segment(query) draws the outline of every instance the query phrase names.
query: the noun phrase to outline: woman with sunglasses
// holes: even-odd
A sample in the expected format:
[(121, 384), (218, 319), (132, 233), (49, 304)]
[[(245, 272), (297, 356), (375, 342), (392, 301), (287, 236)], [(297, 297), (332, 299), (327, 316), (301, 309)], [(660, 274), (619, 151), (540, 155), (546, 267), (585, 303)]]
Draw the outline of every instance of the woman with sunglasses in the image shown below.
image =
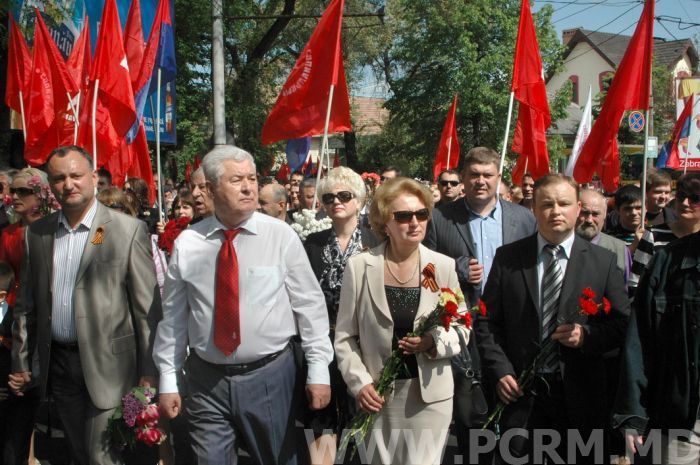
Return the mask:
[[(468, 332), (462, 324), (449, 331), (439, 327), (420, 337), (407, 337), (419, 320), (433, 310), (439, 299), (439, 288), (458, 288), (458, 282), (453, 259), (422, 246), (432, 209), (432, 197), (428, 188), (409, 178), (396, 178), (383, 183), (376, 191), (370, 210), (370, 221), (374, 233), (384, 240), (382, 244), (349, 260), (344, 275), (336, 327), (335, 344), (338, 366), (351, 394), (356, 398), (357, 406), (364, 411), (377, 413), (370, 439), (378, 445), (370, 461), (375, 464), (430, 464), (439, 463), (452, 415), (452, 401), (454, 388), (450, 357), (461, 351), (457, 329), (468, 339)], [(395, 383), (392, 394), (386, 398), (379, 397), (374, 386), (387, 359), (396, 347), (404, 352), (406, 370)], [(433, 279), (438, 291), (433, 292)], [(430, 447), (414, 447), (420, 443)]]
[(9, 263), (15, 274), (14, 289), (8, 294), (7, 301), (10, 306), (14, 305), (19, 285), (20, 269), (24, 248), (23, 244), (25, 227), (49, 213), (51, 208), (50, 200), (54, 198), (50, 191), (46, 174), (41, 170), (34, 168), (24, 168), (16, 174), (12, 181), (9, 191), (14, 215), (18, 221), (4, 229), (0, 238), (0, 260)]
[[(366, 249), (379, 244), (369, 228), (361, 226), (358, 219), (366, 198), (366, 189), (362, 178), (350, 168), (338, 167), (331, 170), (326, 178), (322, 179), (318, 186), (318, 195), (327, 215), (332, 221), (332, 228), (309, 235), (305, 242), (305, 248), (313, 270), (325, 296), (331, 331), (330, 338), (333, 339), (342, 283), (343, 273), (348, 259)], [(315, 447), (310, 448), (312, 465), (334, 463), (337, 439), (349, 415), (346, 387), (334, 361), (330, 366), (332, 398), (328, 406), (320, 411), (305, 410), (305, 426), (313, 430), (315, 439)], [(325, 457), (315, 451), (326, 451)], [(323, 434), (330, 429), (334, 434)]]
[(656, 250), (675, 240), (693, 233), (700, 231), (700, 173), (686, 173), (678, 179), (676, 189), (676, 197), (674, 201), (674, 210), (677, 217), (675, 221), (652, 226), (645, 230), (634, 254), (631, 276), (628, 285), (635, 290), (640, 279)]

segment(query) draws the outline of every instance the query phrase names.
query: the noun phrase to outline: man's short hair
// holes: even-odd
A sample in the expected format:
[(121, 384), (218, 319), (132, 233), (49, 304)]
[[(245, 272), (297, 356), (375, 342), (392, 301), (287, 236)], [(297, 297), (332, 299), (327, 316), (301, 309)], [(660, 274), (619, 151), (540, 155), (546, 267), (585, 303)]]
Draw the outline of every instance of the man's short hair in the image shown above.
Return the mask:
[(607, 200), (603, 193), (595, 189), (589, 188), (582, 188), (579, 192), (579, 200), (582, 200), (584, 194), (588, 194), (592, 195), (597, 198), (600, 202), (604, 212), (607, 212)]
[(14, 283), (14, 272), (11, 266), (6, 262), (0, 260), (0, 291), (8, 292), (13, 287)]
[(285, 187), (279, 184), (272, 184), (271, 188), (272, 192), (272, 200), (274, 203), (285, 202), (287, 201), (287, 195)]
[(381, 169), (380, 174), (382, 174), (386, 172), (393, 171), (395, 172), (397, 177), (403, 176), (402, 175), (402, 173), (400, 169), (395, 166), (391, 165), (388, 165)]
[(566, 184), (570, 186), (575, 189), (577, 200), (579, 197), (579, 186), (577, 182), (572, 178), (558, 173), (551, 173), (541, 177), (536, 182), (535, 180), (534, 186), (533, 199), (536, 199), (537, 193), (539, 189), (552, 185), (561, 184)]
[(269, 184), (273, 184), (277, 183), (276, 179), (274, 177), (268, 176), (263, 176), (258, 179), (258, 188), (261, 189), (265, 186)]
[(468, 168), (471, 164), (493, 164), (498, 168), (500, 164), (500, 158), (498, 154), (493, 148), (483, 147), (475, 147), (469, 150), (464, 158), (462, 172)]
[(220, 177), (224, 173), (223, 163), (229, 160), (237, 162), (249, 161), (255, 170), (255, 162), (251, 154), (238, 147), (231, 145), (223, 145), (216, 147), (206, 154), (201, 164), (206, 180), (213, 185), (217, 185)]
[(51, 159), (56, 156), (63, 158), (72, 152), (76, 152), (84, 158), (89, 164), (90, 170), (94, 170), (93, 159), (92, 155), (83, 148), (74, 144), (69, 146), (65, 146), (54, 149), (49, 155), (46, 162), (46, 167), (50, 163)]
[(639, 201), (640, 203), (642, 200), (642, 193), (641, 189), (637, 186), (631, 184), (620, 187), (616, 192), (614, 197), (615, 199), (615, 207), (618, 209), (624, 205)]
[(452, 169), (447, 169), (449, 170), (444, 170), (440, 173), (438, 177), (438, 181), (442, 179), (443, 174), (456, 175), (458, 178), (459, 182), (462, 182), (462, 177), (460, 173), (456, 170)]
[(315, 190), (316, 186), (316, 179), (314, 178), (304, 178), (300, 184), (299, 187), (300, 191), (304, 190), (302, 189), (313, 187)]
[(662, 185), (666, 185), (670, 186), (672, 184), (672, 180), (671, 176), (667, 173), (663, 171), (651, 168), (647, 174), (646, 181), (646, 187), (647, 191), (651, 190), (655, 186)]
[(103, 177), (108, 179), (108, 182), (111, 186), (112, 182), (112, 176), (110, 172), (106, 169), (102, 167), (97, 170), (98, 177)]

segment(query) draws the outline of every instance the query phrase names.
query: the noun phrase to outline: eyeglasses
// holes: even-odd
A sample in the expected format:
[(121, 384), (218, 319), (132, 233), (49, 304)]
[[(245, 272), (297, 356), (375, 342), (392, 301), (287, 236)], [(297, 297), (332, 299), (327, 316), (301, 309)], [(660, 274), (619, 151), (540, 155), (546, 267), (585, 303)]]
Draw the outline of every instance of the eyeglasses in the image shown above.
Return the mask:
[(442, 187), (447, 187), (448, 185), (452, 187), (456, 187), (461, 183), (458, 181), (451, 180), (453, 181), (445, 180), (440, 180), (439, 183)]
[(10, 195), (16, 194), (21, 197), (23, 197), (35, 194), (35, 193), (34, 189), (27, 187), (20, 187), (16, 188), (12, 187), (10, 189)]
[(348, 191), (342, 191), (335, 193), (327, 193), (322, 195), (321, 200), (324, 205), (333, 204), (336, 198), (342, 203), (347, 203), (355, 197), (354, 194)]
[(687, 198), (690, 204), (695, 204), (700, 203), (700, 194), (690, 193), (686, 192), (682, 190), (678, 190), (676, 195), (677, 199), (677, 201), (681, 203)]
[(404, 224), (411, 222), (414, 216), (420, 222), (428, 220), (430, 215), (428, 208), (424, 208), (419, 210), (413, 211), (397, 211), (393, 212), (393, 217), (396, 222)]

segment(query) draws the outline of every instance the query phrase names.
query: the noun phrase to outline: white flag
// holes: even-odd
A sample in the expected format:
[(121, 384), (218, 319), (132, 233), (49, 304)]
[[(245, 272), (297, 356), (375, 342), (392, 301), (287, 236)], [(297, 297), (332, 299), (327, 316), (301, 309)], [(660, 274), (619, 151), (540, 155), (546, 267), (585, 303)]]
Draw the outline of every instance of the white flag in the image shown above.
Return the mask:
[(567, 176), (573, 176), (575, 166), (579, 155), (591, 131), (592, 123), (592, 90), (589, 85), (589, 91), (587, 101), (583, 111), (580, 123), (576, 136), (571, 154), (569, 158), (565, 172)]

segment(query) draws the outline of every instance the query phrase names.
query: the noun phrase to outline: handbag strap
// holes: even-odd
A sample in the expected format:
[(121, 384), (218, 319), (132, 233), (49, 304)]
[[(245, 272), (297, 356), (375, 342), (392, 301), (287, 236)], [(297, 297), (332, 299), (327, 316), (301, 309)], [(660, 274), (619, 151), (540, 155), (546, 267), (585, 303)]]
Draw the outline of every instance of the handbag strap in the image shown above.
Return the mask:
[(460, 353), (453, 357), (453, 366), (458, 369), (460, 373), (468, 378), (474, 378), (476, 374), (473, 368), (472, 360), (468, 346), (468, 345), (462, 333), (459, 329), (455, 328), (460, 342)]

